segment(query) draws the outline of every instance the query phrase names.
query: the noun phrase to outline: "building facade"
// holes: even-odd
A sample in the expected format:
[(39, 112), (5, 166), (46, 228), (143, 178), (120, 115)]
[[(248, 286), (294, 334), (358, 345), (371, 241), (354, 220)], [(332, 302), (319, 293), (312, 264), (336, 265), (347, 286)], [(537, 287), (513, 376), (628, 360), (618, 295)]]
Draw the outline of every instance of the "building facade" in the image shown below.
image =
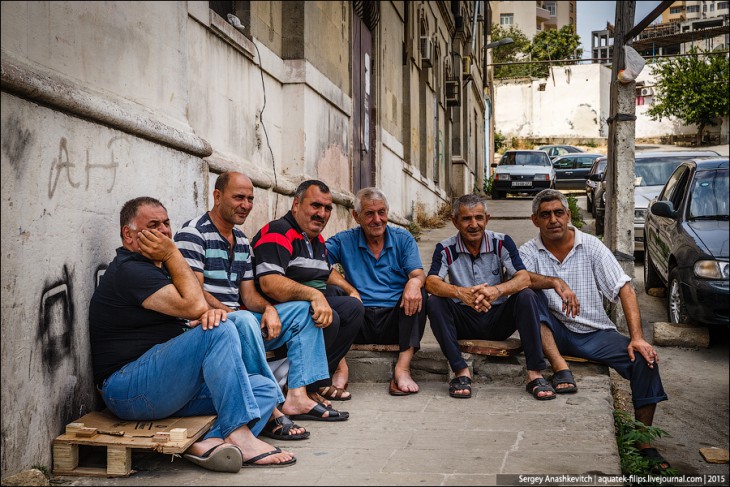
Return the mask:
[(222, 171), (238, 169), (254, 181), (256, 202), (243, 231), (249, 235), (290, 208), (294, 189), (303, 179), (320, 178), (332, 188), (336, 206), (324, 237), (354, 225), (350, 212), (354, 193), (364, 186), (377, 185), (389, 196), (391, 220), (405, 226), (421, 211), (435, 212), (442, 203), (480, 186), (489, 152), (485, 137), (484, 43), (484, 2), (450, 1), (336, 1), (1, 2), (2, 126), (2, 476), (36, 465), (51, 465), (51, 440), (62, 432), (65, 424), (101, 406), (91, 378), (87, 314), (89, 299), (119, 243), (118, 214), (124, 201), (143, 194), (158, 198), (166, 205), (175, 231), (185, 221), (210, 208), (213, 182)]
[(507, 28), (511, 25), (515, 25), (530, 39), (543, 30), (554, 29), (559, 29), (566, 25), (572, 25), (575, 33), (577, 29), (577, 13), (575, 1), (559, 0), (548, 1), (542, 0), (534, 1), (490, 1), (493, 13), (493, 22)]

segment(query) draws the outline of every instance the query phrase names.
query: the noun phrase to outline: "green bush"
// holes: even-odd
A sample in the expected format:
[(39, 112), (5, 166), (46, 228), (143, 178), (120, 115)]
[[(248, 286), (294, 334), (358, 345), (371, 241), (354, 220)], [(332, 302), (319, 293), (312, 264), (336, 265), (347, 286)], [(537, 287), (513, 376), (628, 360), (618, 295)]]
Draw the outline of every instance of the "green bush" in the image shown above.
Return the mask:
[(492, 174), (488, 177), (484, 176), (483, 183), (483, 190), (484, 194), (489, 195), (491, 194), (494, 177), (494, 174)]
[(506, 137), (500, 132), (496, 131), (494, 134), (494, 151), (495, 153), (499, 152), (502, 147), (504, 146), (506, 139)]
[(670, 468), (663, 472), (652, 471), (654, 464), (651, 460), (640, 455), (636, 443), (648, 443), (669, 433), (654, 426), (647, 426), (631, 417), (626, 411), (614, 410), (613, 412), (617, 443), (620, 456), (621, 470), (624, 475), (648, 476), (650, 475), (675, 476), (679, 474), (676, 469)]
[(578, 205), (577, 198), (572, 195), (568, 195), (567, 198), (568, 203), (571, 214), (571, 223), (574, 227), (579, 229), (583, 227), (585, 223), (582, 216), (581, 211)]

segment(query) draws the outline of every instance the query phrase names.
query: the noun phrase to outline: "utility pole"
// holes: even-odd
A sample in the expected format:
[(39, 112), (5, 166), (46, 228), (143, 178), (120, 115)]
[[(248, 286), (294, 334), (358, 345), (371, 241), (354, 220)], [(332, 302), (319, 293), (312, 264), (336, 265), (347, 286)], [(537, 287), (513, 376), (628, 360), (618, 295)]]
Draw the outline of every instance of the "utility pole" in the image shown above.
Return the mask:
[[(623, 47), (632, 40), (626, 36), (634, 25), (635, 1), (617, 1), (616, 5), (611, 83), (610, 88), (610, 115), (609, 120), (607, 180), (604, 242), (614, 254), (627, 275), (634, 278), (634, 238), (633, 231), (634, 209), (635, 150), (635, 80), (625, 83), (619, 81), (619, 72), (625, 68), (625, 57)], [(627, 333), (626, 319), (621, 306), (616, 306), (612, 317), (619, 331)]]

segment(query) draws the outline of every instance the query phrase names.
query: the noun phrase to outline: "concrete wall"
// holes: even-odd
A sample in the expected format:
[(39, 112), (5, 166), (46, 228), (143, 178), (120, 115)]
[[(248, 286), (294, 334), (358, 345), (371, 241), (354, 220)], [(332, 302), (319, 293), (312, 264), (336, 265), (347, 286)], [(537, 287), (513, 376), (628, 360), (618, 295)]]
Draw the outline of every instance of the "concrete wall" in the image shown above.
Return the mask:
[[(495, 80), (495, 129), (507, 137), (555, 139), (604, 139), (609, 135), (606, 120), (610, 115), (610, 69), (604, 65), (588, 64), (575, 66), (551, 68), (551, 75), (545, 79)], [(696, 133), (697, 128), (693, 125), (686, 126), (677, 120), (665, 118), (661, 121), (653, 121), (647, 114), (652, 98), (647, 96), (644, 105), (636, 105), (636, 138), (659, 138), (675, 135)], [(654, 86), (655, 80), (650, 66), (645, 66), (636, 82), (648, 87)]]
[[(87, 318), (88, 304), (100, 274), (119, 247), (118, 212), (125, 200), (142, 195), (155, 196), (167, 206), (174, 229), (210, 207), (213, 182), (222, 171), (238, 169), (254, 180), (256, 204), (243, 230), (251, 237), (265, 223), (289, 210), (296, 185), (305, 178), (321, 178), (331, 186), (336, 205), (324, 237), (355, 225), (349, 211), (353, 201), (351, 167), (352, 152), (351, 2), (251, 2), (248, 38), (210, 10), (206, 1), (176, 2), (2, 2), (2, 101), (0, 157), (2, 172), (2, 477), (37, 464), (51, 466), (51, 441), (71, 421), (102, 405), (92, 385)], [(480, 94), (474, 87), (464, 93), (462, 107), (448, 109), (443, 100), (443, 81), (452, 48), (451, 1), (422, 4), (429, 17), (429, 34), (440, 43), (440, 57), (424, 76), (424, 91), (419, 94), (421, 69), (417, 51), (416, 6), (410, 5), (410, 21), (406, 23), (404, 2), (381, 3), (380, 22), (374, 30), (374, 99), (376, 181), (391, 199), (391, 221), (407, 226), (416, 206), (432, 212), (453, 194), (471, 191), (482, 161), (473, 161), (474, 146), (483, 147), (483, 123), (475, 123), (472, 116), (484, 117)], [(454, 114), (468, 114), (461, 124), (465, 141), (467, 123), (472, 123), (469, 146), (464, 146), (465, 163), (453, 168), (449, 142)], [(408, 57), (404, 66), (402, 49), (405, 32), (410, 34)], [(477, 73), (471, 85), (482, 87)]]

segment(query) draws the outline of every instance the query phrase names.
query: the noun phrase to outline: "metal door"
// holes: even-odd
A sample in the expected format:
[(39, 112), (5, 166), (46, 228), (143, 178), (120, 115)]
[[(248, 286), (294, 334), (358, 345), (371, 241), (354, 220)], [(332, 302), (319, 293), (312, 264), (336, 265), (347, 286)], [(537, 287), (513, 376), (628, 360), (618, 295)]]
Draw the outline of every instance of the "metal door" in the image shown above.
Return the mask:
[(371, 104), (373, 90), (372, 83), (372, 34), (361, 18), (357, 15), (353, 15), (353, 147), (352, 163), (353, 187), (354, 192), (365, 187), (373, 186), (374, 177), (373, 150), (373, 126)]

